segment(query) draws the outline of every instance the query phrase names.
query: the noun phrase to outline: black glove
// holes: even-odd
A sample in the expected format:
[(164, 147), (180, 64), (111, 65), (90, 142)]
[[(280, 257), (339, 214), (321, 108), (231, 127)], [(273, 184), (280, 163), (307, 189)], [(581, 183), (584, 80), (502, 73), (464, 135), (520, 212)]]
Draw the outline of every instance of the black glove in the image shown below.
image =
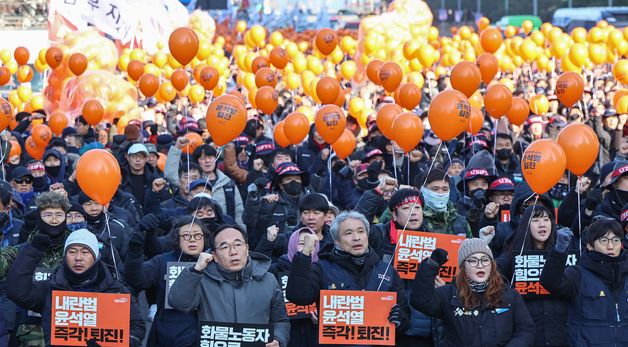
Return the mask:
[(142, 257), (143, 253), (145, 237), (145, 232), (139, 229), (138, 228), (131, 236), (128, 243), (128, 253), (130, 257), (138, 258)]
[(152, 232), (156, 230), (159, 226), (159, 218), (154, 214), (150, 213), (150, 214), (145, 215), (140, 222), (137, 227), (138, 230), (145, 232)]
[(434, 261), (439, 267), (446, 263), (448, 259), (448, 253), (445, 249), (438, 248), (437, 249), (433, 251), (430, 257), (430, 259)]
[(262, 177), (257, 178), (254, 182), (257, 187), (258, 187), (258, 191), (261, 192), (265, 190), (267, 185), (269, 182), (269, 180), (265, 177), (262, 176)]
[(87, 347), (101, 347), (101, 345), (97, 343), (95, 339), (91, 338), (93, 339), (88, 340), (87, 343)]
[(6, 225), (10, 218), (9, 219), (9, 214), (5, 212), (0, 212), (0, 227), (2, 227)]
[(389, 322), (394, 324), (396, 328), (399, 328), (402, 322), (402, 317), (403, 313), (399, 304), (395, 304), (391, 309), (389, 314), (388, 319)]
[(43, 234), (39, 233), (33, 237), (30, 243), (33, 247), (42, 252), (47, 252), (45, 251), (49, 248), (51, 241), (50, 236), (46, 234)]
[(342, 178), (347, 179), (351, 178), (352, 174), (353, 176), (353, 171), (349, 165), (345, 165), (345, 166), (341, 168), (338, 172), (338, 173)]
[(367, 169), (368, 181), (371, 182), (378, 181), (378, 177), (381, 172), (382, 167), (384, 162), (380, 161), (374, 161), (369, 165)]
[(478, 209), (482, 209), (484, 205), (486, 205), (487, 201), (486, 196), (486, 191), (482, 189), (479, 189), (473, 193), (472, 200), (473, 206)]
[(585, 209), (590, 211), (594, 211), (599, 203), (601, 202), (603, 198), (602, 193), (600, 189), (592, 189), (587, 195), (587, 197), (585, 201)]

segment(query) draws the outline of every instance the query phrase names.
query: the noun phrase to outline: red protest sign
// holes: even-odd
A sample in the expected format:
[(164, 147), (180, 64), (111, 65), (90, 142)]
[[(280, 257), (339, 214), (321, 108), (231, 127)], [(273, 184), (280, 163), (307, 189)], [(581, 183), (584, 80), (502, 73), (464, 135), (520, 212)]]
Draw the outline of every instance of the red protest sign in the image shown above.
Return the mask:
[[(285, 304), (287, 313), (290, 320), (304, 319), (309, 319), (312, 313), (317, 314), (317, 307), (316, 303), (311, 304), (307, 306), (303, 306), (297, 305), (285, 299)], [(286, 296), (286, 290), (288, 279), (288, 274), (286, 273), (280, 277), (282, 288), (284, 295), (284, 299)]]
[(395, 292), (344, 291), (339, 290), (321, 290), (320, 295), (319, 344), (371, 345), (395, 345), (395, 326), (387, 320), (392, 306), (396, 303), (397, 297)]
[(88, 340), (93, 339), (102, 347), (121, 347), (129, 345), (130, 327), (130, 305), (131, 299), (129, 294), (76, 292), (68, 291), (52, 291), (51, 331), (51, 345), (76, 346), (85, 346)]
[(465, 238), (465, 236), (442, 234), (426, 232), (408, 231), (406, 230), (400, 235), (395, 252), (394, 263), (395, 268), (402, 279), (414, 279), (420, 262), (425, 258), (430, 256), (433, 251), (437, 248), (441, 248), (447, 251), (449, 255), (449, 260), (439, 269), (439, 276), (446, 282), (451, 282), (455, 276), (457, 271), (458, 257), (458, 249)]

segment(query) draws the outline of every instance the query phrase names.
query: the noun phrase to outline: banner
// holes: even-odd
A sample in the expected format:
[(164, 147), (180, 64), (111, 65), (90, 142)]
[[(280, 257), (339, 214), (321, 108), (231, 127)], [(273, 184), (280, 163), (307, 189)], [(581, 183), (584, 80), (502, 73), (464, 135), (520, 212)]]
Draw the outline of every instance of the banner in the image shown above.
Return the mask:
[(320, 290), (320, 297), (319, 344), (373, 345), (395, 345), (395, 326), (387, 320), (391, 309), (396, 304), (397, 293), (391, 292), (348, 291), (335, 290)]
[(52, 294), (51, 333), (51, 345), (72, 346), (86, 346), (88, 340), (93, 339), (102, 347), (120, 347), (129, 346), (130, 326), (130, 305), (131, 299), (129, 294), (58, 291), (54, 290)]
[[(527, 296), (548, 295), (549, 293), (540, 283), (540, 277), (546, 260), (549, 255), (549, 251), (535, 251), (529, 250), (524, 252), (520, 255), (515, 255), (514, 260), (513, 287), (521, 296)], [(578, 251), (568, 252), (566, 266), (572, 266), (576, 264), (578, 259)]]
[(274, 339), (273, 325), (269, 324), (228, 323), (224, 322), (209, 322), (201, 321), (201, 334), (199, 346), (202, 347), (265, 347), (266, 343), (272, 342)]
[(185, 268), (195, 265), (195, 262), (167, 262), (165, 281), (166, 281), (165, 294), (165, 309), (172, 309), (172, 307), (170, 306), (168, 298), (170, 290), (174, 282)]
[(394, 266), (402, 279), (414, 279), (420, 262), (425, 258), (430, 257), (432, 252), (437, 248), (441, 248), (447, 251), (450, 259), (439, 269), (439, 276), (446, 282), (451, 282), (457, 273), (458, 255), (458, 249), (464, 240), (465, 236), (452, 235), (426, 232), (406, 231), (401, 234), (396, 247), (394, 262)]
[[(285, 299), (285, 303), (288, 316), (290, 320), (294, 320), (308, 318), (308, 320), (311, 316), (310, 313), (317, 313), (317, 307), (316, 303), (306, 306), (300, 306), (293, 303)], [(284, 298), (286, 298), (286, 290), (288, 279), (288, 274), (285, 274), (280, 277)]]
[[(47, 268), (37, 267), (34, 272), (32, 281), (35, 282), (40, 282), (47, 281), (51, 275), (54, 269), (50, 268)], [(28, 310), (27, 315), (30, 317), (41, 317), (41, 314), (30, 310)]]

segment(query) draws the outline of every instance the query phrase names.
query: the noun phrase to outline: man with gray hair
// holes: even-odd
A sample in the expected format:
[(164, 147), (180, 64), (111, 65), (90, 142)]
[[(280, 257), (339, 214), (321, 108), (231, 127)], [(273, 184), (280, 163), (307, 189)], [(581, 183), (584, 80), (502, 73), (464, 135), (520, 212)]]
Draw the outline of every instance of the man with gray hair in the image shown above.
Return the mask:
[(288, 300), (298, 305), (308, 305), (319, 302), (320, 290), (356, 290), (397, 292), (397, 303), (392, 308), (388, 318), (390, 322), (395, 324), (398, 332), (406, 329), (409, 315), (409, 309), (402, 281), (393, 266), (380, 260), (379, 255), (369, 247), (369, 224), (364, 215), (354, 211), (339, 214), (332, 224), (330, 230), (334, 240), (334, 249), (329, 253), (319, 254), (319, 263), (312, 263), (311, 254), (318, 239), (315, 235), (306, 233), (303, 250), (294, 256), (286, 290), (286, 296)]

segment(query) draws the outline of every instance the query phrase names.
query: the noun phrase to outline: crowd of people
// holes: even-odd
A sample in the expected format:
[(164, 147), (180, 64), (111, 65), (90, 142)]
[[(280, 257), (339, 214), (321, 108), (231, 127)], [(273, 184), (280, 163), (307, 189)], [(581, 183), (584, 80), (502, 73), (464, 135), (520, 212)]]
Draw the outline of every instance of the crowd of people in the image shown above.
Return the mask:
[[(211, 97), (196, 105), (181, 95), (166, 104), (149, 97), (142, 101), (142, 119), (130, 121), (120, 134), (115, 124), (101, 123), (93, 127), (82, 115), (49, 142), (41, 159), (34, 159), (24, 147), (35, 123), (48, 116), (42, 109), (15, 114), (16, 126), (2, 134), (2, 150), (6, 157), (0, 191), (0, 346), (51, 346), (52, 291), (131, 294), (128, 346), (198, 346), (202, 334), (199, 321), (272, 325), (272, 334), (265, 347), (319, 346), (319, 313), (316, 309), (296, 318), (287, 314), (286, 303), (304, 306), (320, 303), (322, 290), (391, 291), (397, 295), (387, 318), (396, 332), (395, 346), (628, 346), (628, 260), (624, 245), (628, 245), (628, 114), (618, 114), (613, 101), (621, 86), (605, 64), (585, 73), (586, 88), (580, 103), (566, 108), (557, 99), (557, 74), (526, 67), (500, 75), (514, 82), (514, 96), (545, 95), (549, 102), (548, 112), (541, 116), (531, 112), (521, 127), (483, 114), (481, 129), (475, 134), (464, 132), (446, 143), (428, 129), (419, 144), (407, 153), (378, 128), (377, 111), (396, 100), (368, 82), (363, 82), (376, 106), (363, 131), (355, 118), (348, 117), (347, 126), (358, 138), (354, 151), (341, 160), (313, 125), (302, 144), (281, 147), (274, 137), (274, 125), (296, 109), (295, 93), (281, 90), (277, 109), (268, 116), (248, 104), (245, 130), (226, 146), (215, 145), (203, 118)], [(572, 123), (589, 125), (599, 140), (599, 156), (582, 178), (565, 171), (560, 181), (544, 194), (536, 194), (522, 173), (521, 160), (526, 148), (539, 139), (555, 139), (561, 130)], [(122, 178), (107, 207), (81, 188), (76, 167), (81, 157), (93, 149), (107, 149), (119, 163)], [(459, 236), (462, 240), (454, 255), (439, 246), (421, 261), (414, 279), (401, 278), (393, 263), (402, 236), (411, 231)], [(524, 295), (512, 280), (521, 270), (520, 257), (524, 254), (544, 254), (538, 274), (545, 295)], [(430, 101), (451, 86), (449, 74), (426, 73), (420, 104), (413, 111), (427, 124)], [(448, 284), (442, 277), (441, 267), (457, 254), (457, 272)], [(200, 135), (204, 142), (190, 151), (190, 134)], [(170, 282), (171, 263), (186, 264)], [(14, 156), (10, 142), (25, 149)], [(140, 297), (148, 303), (148, 311), (138, 304)], [(235, 73), (228, 88), (237, 88)], [(86, 346), (102, 345), (94, 338)], [(37, 279), (45, 271), (50, 277)]]

